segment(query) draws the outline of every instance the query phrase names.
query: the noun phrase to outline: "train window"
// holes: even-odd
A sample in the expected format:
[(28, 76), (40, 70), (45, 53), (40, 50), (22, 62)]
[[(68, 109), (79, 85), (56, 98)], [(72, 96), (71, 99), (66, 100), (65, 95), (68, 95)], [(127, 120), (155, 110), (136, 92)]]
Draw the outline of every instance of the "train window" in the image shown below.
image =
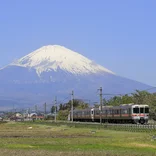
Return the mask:
[(144, 113), (144, 108), (140, 108), (140, 113)]
[(112, 110), (108, 110), (108, 114), (112, 114)]
[(96, 113), (98, 115), (101, 113), (97, 110)]
[(94, 111), (91, 111), (92, 116), (94, 113)]
[(117, 110), (116, 114), (119, 114), (119, 110)]
[(113, 110), (113, 114), (117, 114), (117, 110)]
[(107, 110), (107, 114), (110, 114), (110, 110)]
[(113, 110), (108, 110), (108, 112), (107, 110), (108, 114), (111, 114), (109, 115), (113, 114)]
[(139, 108), (133, 108), (133, 113), (138, 114), (139, 112)]
[(123, 109), (122, 112), (122, 114), (127, 114), (128, 112), (128, 110), (127, 109)]
[(149, 108), (145, 107), (145, 113), (149, 113)]

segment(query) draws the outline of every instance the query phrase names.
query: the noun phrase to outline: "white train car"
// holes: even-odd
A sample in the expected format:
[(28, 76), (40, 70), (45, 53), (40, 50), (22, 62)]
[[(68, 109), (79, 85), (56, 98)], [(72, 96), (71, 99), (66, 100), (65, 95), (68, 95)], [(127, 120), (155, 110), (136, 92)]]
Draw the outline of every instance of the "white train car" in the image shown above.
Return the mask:
[(137, 123), (144, 124), (148, 123), (149, 113), (149, 107), (150, 106), (141, 104), (142, 105), (134, 104), (123, 104), (119, 106), (103, 106), (101, 112), (100, 108), (91, 108), (80, 110), (74, 110), (73, 115), (73, 120), (76, 121), (88, 121), (100, 122), (100, 112), (102, 115), (102, 122), (117, 123)]

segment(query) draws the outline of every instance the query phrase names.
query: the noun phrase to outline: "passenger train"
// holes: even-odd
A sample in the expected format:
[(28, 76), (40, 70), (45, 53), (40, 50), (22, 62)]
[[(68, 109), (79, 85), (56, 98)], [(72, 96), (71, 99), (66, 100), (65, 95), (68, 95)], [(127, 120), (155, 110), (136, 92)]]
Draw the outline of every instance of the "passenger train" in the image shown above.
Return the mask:
[[(102, 106), (102, 110), (101, 112), (100, 107), (98, 108), (90, 108), (81, 110), (77, 109), (76, 108), (73, 112), (73, 121), (77, 121), (96, 122), (100, 122), (100, 112), (102, 115), (102, 122), (105, 123), (105, 122), (112, 123), (135, 123), (146, 124), (148, 123), (149, 113), (149, 106), (147, 105), (139, 104), (122, 104), (119, 106)], [(70, 115), (70, 121), (71, 119), (71, 113)]]

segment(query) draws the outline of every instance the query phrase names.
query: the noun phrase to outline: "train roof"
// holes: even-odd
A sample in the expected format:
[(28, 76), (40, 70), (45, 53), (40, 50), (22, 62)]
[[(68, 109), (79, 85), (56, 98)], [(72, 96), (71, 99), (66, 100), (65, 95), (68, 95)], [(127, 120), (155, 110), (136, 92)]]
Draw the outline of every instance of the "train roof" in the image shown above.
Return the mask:
[(92, 108), (91, 106), (90, 108), (83, 109), (79, 109), (77, 108), (73, 110), (75, 111), (83, 111), (81, 110), (86, 111), (93, 109)]
[[(107, 109), (111, 108), (116, 109), (125, 108), (129, 108), (137, 106), (142, 107), (146, 107), (144, 106), (148, 107), (148, 105), (146, 104), (137, 104), (132, 103), (128, 104), (122, 104), (118, 106), (102, 106), (102, 109)], [(100, 107), (99, 108), (100, 110)]]

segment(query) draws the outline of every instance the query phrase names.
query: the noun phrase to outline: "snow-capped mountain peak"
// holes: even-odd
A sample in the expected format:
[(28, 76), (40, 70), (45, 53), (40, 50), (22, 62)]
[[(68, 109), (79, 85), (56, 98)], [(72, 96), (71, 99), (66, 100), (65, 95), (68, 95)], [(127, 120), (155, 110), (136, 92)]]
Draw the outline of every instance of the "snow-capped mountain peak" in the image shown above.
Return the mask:
[(104, 72), (112, 74), (114, 74), (113, 72), (97, 64), (85, 57), (80, 54), (70, 50), (62, 46), (56, 45), (47, 45), (49, 46), (44, 46), (29, 54), (20, 59), (10, 65), (13, 65), (30, 68), (34, 68), (39, 76), (42, 72), (52, 71), (50, 70), (56, 71), (59, 69), (60, 69), (73, 74), (88, 74)]
[(63, 100), (73, 89), (75, 93), (75, 98), (82, 99), (89, 99), (92, 101), (97, 101), (97, 94), (94, 92), (101, 86), (106, 93), (119, 94), (124, 94), (132, 92), (136, 90), (142, 90), (152, 87), (132, 80), (131, 80), (118, 76), (112, 72), (105, 68), (97, 64), (83, 56), (64, 47), (55, 45), (54, 46), (48, 45), (50, 46), (45, 46), (31, 53), (1, 69), (0, 70), (0, 102), (5, 105), (10, 105), (12, 108), (12, 104), (17, 104), (18, 106), (22, 106), (26, 105), (29, 106), (34, 103), (41, 103), (45, 102), (50, 103), (52, 99), (52, 96), (56, 95)]

